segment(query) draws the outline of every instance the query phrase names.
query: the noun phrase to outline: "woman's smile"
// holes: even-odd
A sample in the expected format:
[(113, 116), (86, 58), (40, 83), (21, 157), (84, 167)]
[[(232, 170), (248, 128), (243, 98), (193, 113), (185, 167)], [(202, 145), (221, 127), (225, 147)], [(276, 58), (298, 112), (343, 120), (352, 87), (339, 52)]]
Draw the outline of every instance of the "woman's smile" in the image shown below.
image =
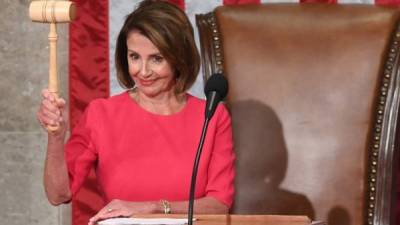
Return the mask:
[(138, 78), (138, 80), (140, 84), (140, 86), (144, 86), (147, 87), (152, 85), (159, 79), (144, 79)]

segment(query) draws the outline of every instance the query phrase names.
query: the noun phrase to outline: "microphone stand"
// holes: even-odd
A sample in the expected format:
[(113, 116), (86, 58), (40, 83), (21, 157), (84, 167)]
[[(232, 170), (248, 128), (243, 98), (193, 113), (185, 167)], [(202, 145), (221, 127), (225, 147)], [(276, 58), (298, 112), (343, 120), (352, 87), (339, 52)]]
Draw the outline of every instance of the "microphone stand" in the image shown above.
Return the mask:
[(222, 74), (213, 74), (207, 82), (205, 86), (205, 91), (207, 102), (206, 100), (205, 118), (202, 130), (201, 136), (196, 155), (195, 159), (192, 173), (190, 191), (189, 198), (188, 221), (188, 225), (193, 225), (193, 209), (195, 193), (196, 180), (199, 164), (201, 153), (203, 148), (204, 142), (206, 135), (209, 122), (214, 114), (218, 104), (226, 95), (228, 90), (228, 85), (227, 81)]
[(192, 225), (193, 219), (193, 209), (194, 201), (195, 189), (197, 173), (198, 168), (201, 154), (204, 143), (205, 137), (209, 122), (210, 119), (206, 116), (203, 126), (201, 136), (196, 155), (195, 159), (192, 173), (190, 190), (189, 199), (188, 219), (188, 225)]

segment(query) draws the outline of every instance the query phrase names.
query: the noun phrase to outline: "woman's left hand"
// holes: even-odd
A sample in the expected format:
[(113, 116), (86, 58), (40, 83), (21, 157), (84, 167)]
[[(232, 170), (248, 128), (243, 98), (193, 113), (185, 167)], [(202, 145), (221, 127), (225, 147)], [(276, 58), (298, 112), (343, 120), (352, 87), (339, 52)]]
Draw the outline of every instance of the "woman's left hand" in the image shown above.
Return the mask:
[(132, 202), (115, 199), (110, 202), (103, 208), (94, 216), (90, 219), (88, 225), (93, 225), (100, 220), (117, 217), (129, 217), (135, 214), (146, 214), (155, 213), (159, 212), (159, 204), (152, 202)]

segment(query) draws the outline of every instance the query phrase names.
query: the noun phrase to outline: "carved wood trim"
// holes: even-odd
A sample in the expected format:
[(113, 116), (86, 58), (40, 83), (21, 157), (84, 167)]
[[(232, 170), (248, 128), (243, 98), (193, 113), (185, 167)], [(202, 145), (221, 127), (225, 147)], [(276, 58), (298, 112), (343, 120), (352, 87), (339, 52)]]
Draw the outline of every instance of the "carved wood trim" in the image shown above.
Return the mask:
[(396, 186), (397, 166), (398, 156), (396, 152), (398, 149), (398, 119), (400, 99), (400, 80), (399, 61), (400, 25), (397, 25), (388, 48), (386, 59), (382, 69), (381, 82), (378, 91), (379, 93), (375, 108), (375, 120), (370, 143), (368, 166), (369, 167), (366, 211), (367, 223), (373, 225), (385, 225), (394, 224), (395, 200)]
[(196, 23), (199, 31), (199, 35), (201, 50), (201, 55), (202, 65), (204, 80), (207, 80), (212, 74), (217, 73), (223, 73), (223, 59), (222, 44), (220, 40), (220, 35), (217, 23), (215, 17), (214, 12), (209, 12), (211, 13), (196, 15)]

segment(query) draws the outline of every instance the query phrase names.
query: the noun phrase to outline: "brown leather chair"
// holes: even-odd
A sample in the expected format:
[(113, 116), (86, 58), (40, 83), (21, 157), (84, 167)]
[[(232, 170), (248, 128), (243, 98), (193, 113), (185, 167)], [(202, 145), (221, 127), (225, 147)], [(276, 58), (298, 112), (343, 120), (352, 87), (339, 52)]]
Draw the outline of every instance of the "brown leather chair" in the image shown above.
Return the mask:
[(397, 166), (398, 132), (398, 114), (400, 98), (399, 48), (400, 36), (399, 25), (400, 13), (398, 9), (359, 5), (281, 4), (222, 6), (207, 14), (197, 16), (203, 63), (203, 72), (206, 78), (216, 72), (224, 72), (231, 87), (226, 101), (232, 113), (235, 148), (237, 155), (237, 172), (235, 205), (232, 213), (247, 214), (305, 214), (315, 220), (327, 221), (329, 225), (359, 225), (366, 224), (383, 225), (394, 224), (395, 179)]

